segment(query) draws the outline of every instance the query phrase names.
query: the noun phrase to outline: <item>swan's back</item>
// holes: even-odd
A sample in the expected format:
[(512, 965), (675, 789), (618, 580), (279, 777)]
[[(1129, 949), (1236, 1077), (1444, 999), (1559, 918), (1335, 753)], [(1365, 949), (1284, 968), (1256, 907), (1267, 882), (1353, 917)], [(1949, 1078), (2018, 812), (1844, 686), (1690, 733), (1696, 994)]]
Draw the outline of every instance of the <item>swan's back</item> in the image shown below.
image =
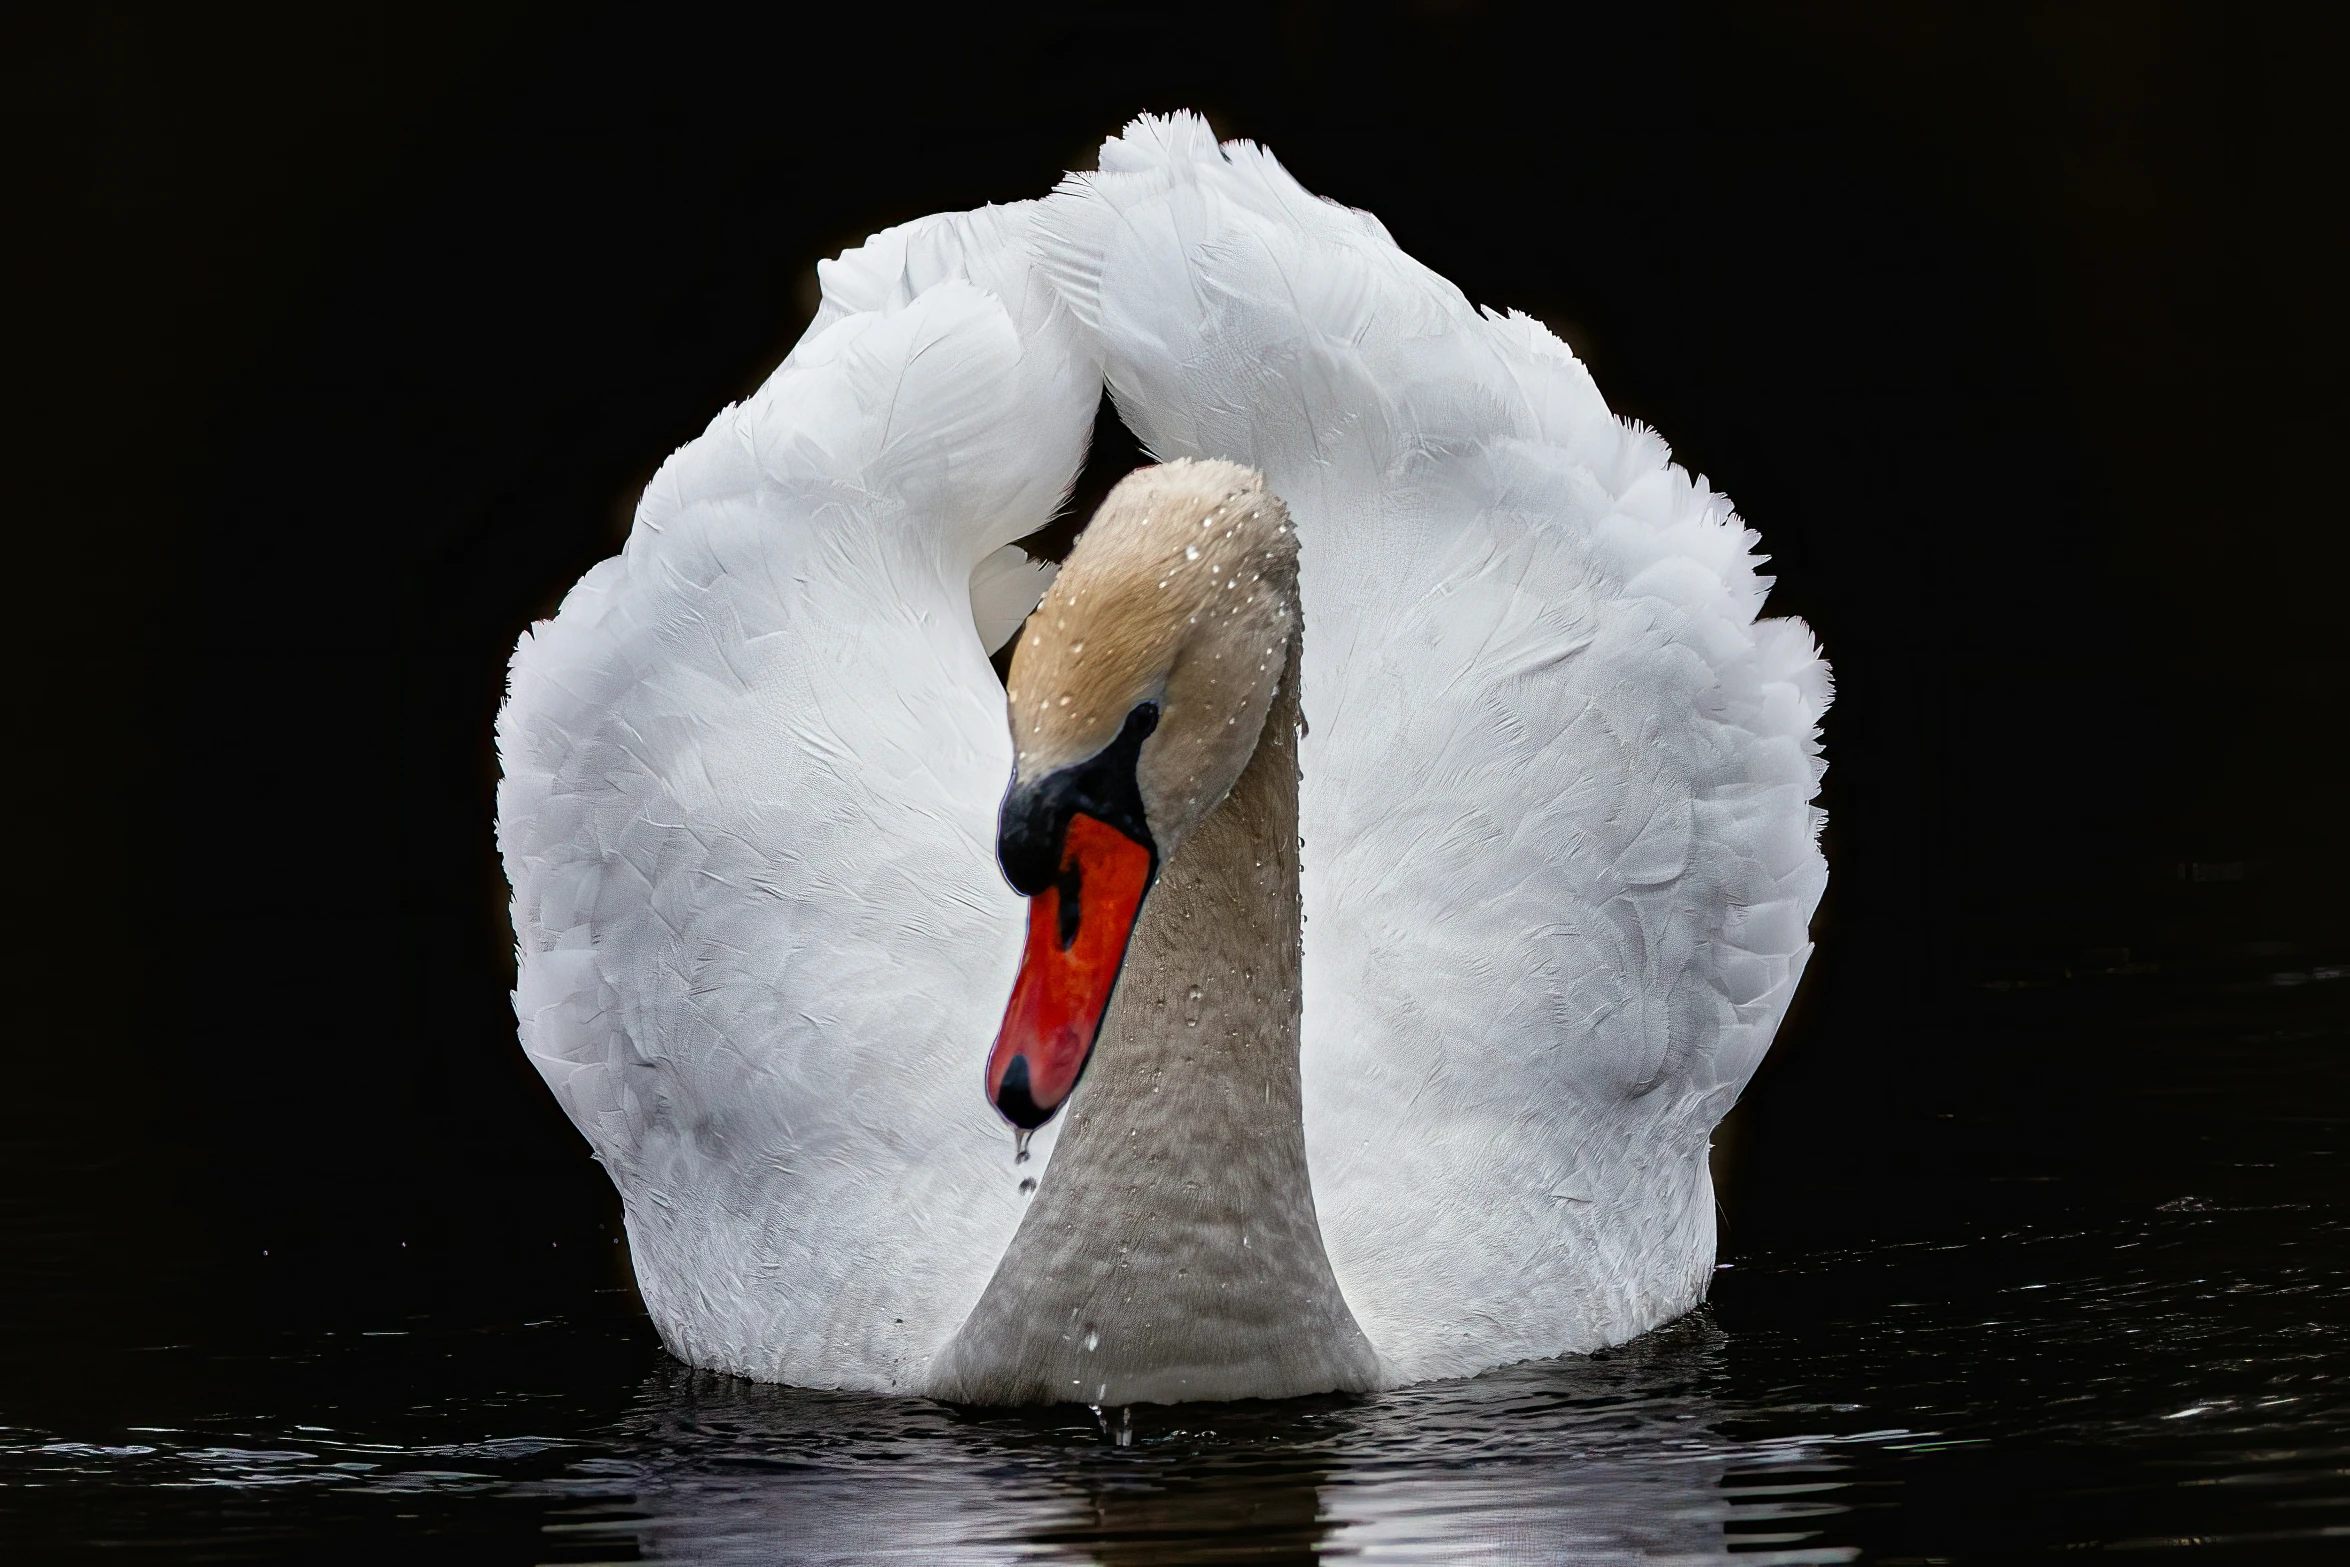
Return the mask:
[(1099, 381), (1023, 249), (1031, 204), (909, 224), (826, 266), (824, 311), (781, 370), (664, 465), (644, 494), (624, 553), (595, 567), (518, 647), (500, 727), (499, 838), (514, 893), (521, 1041), (620, 1188), (645, 1301), (673, 1349), (692, 1362), (805, 1385), (903, 1388), (976, 1297), (1021, 1216), (1005, 1138), (976, 1086), (987, 1011), (1015, 968), (1021, 907), (993, 865), (993, 808), (1010, 766), (1001, 688), (988, 668), (973, 617), (1018, 620), (1042, 584), (988, 554), (1046, 521), (1076, 471)]
[(1647, 430), (1615, 418), (1566, 346), (1532, 319), (1478, 313), (1454, 287), (1403, 254), (1374, 219), (1311, 196), (1253, 146), (1217, 147), (1202, 123), (1141, 120), (1048, 204), (1038, 226), (1046, 267), (1082, 322), (1099, 332), (1120, 411), (1157, 456), (1220, 456), (1262, 468), (1300, 526), (1305, 614), (1305, 1111), (1317, 1201), (1334, 1268), (1360, 1323), (1401, 1380), (1450, 1374), (1627, 1339), (1702, 1299), (1715, 1246), (1706, 1141), (1768, 1048), (1808, 954), (1807, 921), (1825, 883), (1813, 800), (1829, 674), (1801, 622), (1757, 619), (1766, 591), (1752, 533)]

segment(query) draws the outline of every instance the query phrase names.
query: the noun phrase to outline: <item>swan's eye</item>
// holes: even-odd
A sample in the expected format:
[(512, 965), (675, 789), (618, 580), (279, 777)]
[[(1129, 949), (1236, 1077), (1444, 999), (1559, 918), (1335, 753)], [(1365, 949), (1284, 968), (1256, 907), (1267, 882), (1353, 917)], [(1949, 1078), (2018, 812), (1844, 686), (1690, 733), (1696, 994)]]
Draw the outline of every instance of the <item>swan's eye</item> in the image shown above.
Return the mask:
[(1024, 781), (1016, 777), (999, 811), (998, 857), (1006, 877), (1016, 891), (1033, 898), (1056, 885), (1062, 872), (1066, 843), (1076, 817), (1085, 816), (1108, 826), (1149, 851), (1155, 870), (1156, 846), (1149, 829), (1137, 778), (1140, 748), (1158, 726), (1160, 706), (1154, 699), (1135, 705), (1115, 739), (1095, 755)]

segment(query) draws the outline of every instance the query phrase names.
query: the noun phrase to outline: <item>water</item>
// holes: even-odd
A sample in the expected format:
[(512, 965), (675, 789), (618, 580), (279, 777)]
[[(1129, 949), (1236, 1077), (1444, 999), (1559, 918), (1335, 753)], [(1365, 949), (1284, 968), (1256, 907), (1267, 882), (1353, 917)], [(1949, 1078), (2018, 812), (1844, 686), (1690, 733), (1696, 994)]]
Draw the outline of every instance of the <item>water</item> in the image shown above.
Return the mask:
[[(1886, 1101), (1882, 1122), (1734, 1199), (1728, 1258), (1706, 1311), (1617, 1351), (1372, 1397), (1255, 1405), (990, 1413), (775, 1388), (690, 1371), (660, 1354), (624, 1292), (587, 1297), (553, 1319), (472, 1321), (461, 1313), (76, 1352), (34, 1374), (19, 1343), (0, 1428), (0, 1537), (35, 1559), (575, 1562), (1460, 1562), (2077, 1560), (2083, 1551), (2286, 1563), (2350, 1559), (2350, 1190), (2338, 1165), (2350, 1109), (2350, 1046), (2337, 987), (2314, 983), (2175, 995), (2125, 1017), (2042, 1012), (1981, 1033), (1945, 1091)], [(1938, 1169), (1941, 1182), (1904, 1201), (1899, 1186)], [(1767, 1198), (1784, 1223), (1737, 1216)]]

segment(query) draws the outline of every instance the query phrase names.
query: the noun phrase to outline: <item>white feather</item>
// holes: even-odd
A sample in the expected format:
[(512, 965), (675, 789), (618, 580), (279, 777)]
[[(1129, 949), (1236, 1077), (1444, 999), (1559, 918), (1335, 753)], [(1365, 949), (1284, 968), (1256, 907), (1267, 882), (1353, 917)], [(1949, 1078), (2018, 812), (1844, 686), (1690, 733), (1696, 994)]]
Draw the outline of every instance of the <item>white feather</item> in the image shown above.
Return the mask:
[(974, 622), (984, 650), (991, 656), (1008, 643), (1047, 591), (1059, 570), (1057, 563), (1030, 559), (1017, 545), (1007, 545), (986, 556), (973, 570), (970, 589)]
[(910, 224), (827, 267), (824, 313), (771, 381), (667, 462), (646, 491), (624, 554), (595, 567), (517, 649), (500, 729), (500, 845), (513, 886), (521, 1041), (618, 1185), (645, 1302), (671, 1348), (689, 1361), (778, 1381), (875, 1389), (908, 1386), (975, 1298), (1021, 1217), (1004, 1136), (980, 1090), (980, 1065), (1016, 961), (1022, 907), (993, 866), (993, 808), (1011, 768), (1002, 697), (974, 628), (974, 568), (1051, 515), (1081, 460), (1099, 379), (1020, 248), (1033, 205)]
[(1756, 620), (1769, 583), (1731, 505), (1673, 464), (1661, 439), (1614, 417), (1572, 352), (1532, 319), (1478, 313), (1456, 288), (1401, 253), (1375, 219), (1313, 197), (1253, 145), (1219, 146), (1195, 117), (1140, 120), (1048, 203), (1037, 230), (1044, 267), (1101, 343), (1118, 407), (1156, 456), (1222, 457), (1260, 467), (1296, 516), (1304, 565), (1305, 1111), (1316, 1196), (1332, 1263), (1361, 1327), (1405, 1381), (1621, 1341), (1702, 1299), (1715, 1248), (1707, 1137), (1762, 1059), (1810, 951), (1806, 925), (1826, 880), (1813, 807), (1828, 673), (1800, 622)]
[(1002, 694), (982, 657), (1034, 605), (1046, 575), (1007, 543), (1046, 521), (1078, 467), (1104, 364), (1121, 409), (1154, 452), (1251, 462), (1289, 503), (1303, 541), (1306, 1131), (1323, 1231), (1349, 1306), (1399, 1381), (1618, 1342), (1702, 1299), (1714, 1249), (1706, 1139), (1767, 1049), (1809, 952), (1806, 924), (1824, 883), (1813, 800), (1828, 672), (1800, 622), (1764, 620), (1754, 535), (1648, 431), (1614, 418), (1581, 364), (1535, 321), (1479, 313), (1365, 216), (1311, 197), (1263, 153), (1184, 118), (1140, 121), (1048, 202), (921, 220), (823, 266), (824, 306), (785, 366), (655, 476), (623, 554), (594, 568), (517, 650), (500, 730), (499, 838), (513, 889), (522, 1042), (621, 1190), (644, 1299), (673, 1351), (696, 1363), (802, 1385), (911, 1388), (987, 1282), (1021, 1215), (1003, 1131), (980, 1091), (979, 1067), (1014, 968), (1022, 909), (992, 865), (992, 814), (1010, 767)]

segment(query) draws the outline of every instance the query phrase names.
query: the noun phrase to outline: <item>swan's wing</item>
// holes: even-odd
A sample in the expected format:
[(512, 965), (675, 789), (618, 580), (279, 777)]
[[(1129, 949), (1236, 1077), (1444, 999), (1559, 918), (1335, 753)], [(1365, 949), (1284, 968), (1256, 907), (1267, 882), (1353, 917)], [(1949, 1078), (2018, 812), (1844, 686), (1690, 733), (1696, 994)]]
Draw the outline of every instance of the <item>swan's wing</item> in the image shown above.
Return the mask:
[(1026, 256), (1031, 204), (910, 224), (824, 267), (824, 313), (774, 377), (667, 462), (645, 491), (624, 553), (591, 569), (552, 618), (522, 636), (499, 724), (499, 842), (513, 887), (521, 1042), (620, 1189), (645, 1302), (673, 1349), (696, 1363), (804, 1385), (904, 1388), (977, 1297), (1021, 1216), (1009, 1139), (978, 1089), (985, 1049), (1016, 961), (1022, 911), (994, 865), (992, 816), (1012, 765), (1002, 700), (973, 617), (1015, 621), (1042, 588), (990, 554), (1046, 520), (1075, 475), (1098, 398), (1098, 370)]
[(1703, 1298), (1715, 1244), (1707, 1139), (1766, 1051), (1809, 951), (1807, 921), (1826, 880), (1813, 806), (1829, 674), (1800, 622), (1756, 619), (1769, 582), (1730, 504), (1672, 464), (1661, 439), (1612, 416), (1583, 366), (1531, 319), (1478, 313), (1456, 288), (1401, 253), (1375, 219), (1311, 196), (1254, 146), (1218, 147), (1197, 119), (1141, 120), (1103, 149), (1100, 174), (1072, 177), (1038, 222), (1041, 259), (1083, 323), (1099, 332), (1118, 406), (1154, 454), (1221, 457), (1258, 465), (1298, 518), (1305, 612), (1306, 1125), (1322, 1224), (1335, 1270), (1365, 1331), (1403, 1379), (1448, 1374), (1625, 1339)]

